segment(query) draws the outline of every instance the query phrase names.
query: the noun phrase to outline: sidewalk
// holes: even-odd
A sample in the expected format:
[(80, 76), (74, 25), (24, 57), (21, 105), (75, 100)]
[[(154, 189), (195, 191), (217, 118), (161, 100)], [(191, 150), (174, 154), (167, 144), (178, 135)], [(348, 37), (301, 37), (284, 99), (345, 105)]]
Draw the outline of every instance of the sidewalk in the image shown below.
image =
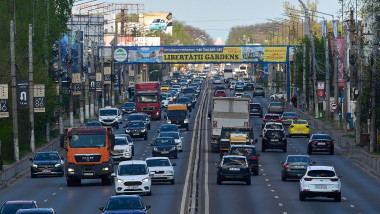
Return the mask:
[[(17, 162), (16, 162), (11, 165), (6, 165), (0, 173), (0, 189), (7, 187), (8, 185), (13, 183), (17, 178), (23, 175), (28, 172), (29, 172), (30, 163), (29, 159), (33, 157), (35, 155), (32, 153), (30, 153), (27, 155)], [(36, 148), (36, 152), (47, 151), (54, 151), (59, 149), (60, 147), (60, 137), (56, 137), (58, 138), (51, 139), (50, 142), (38, 148)], [(70, 125), (70, 120), (66, 118), (63, 122), (64, 124), (64, 128), (68, 128)], [(81, 124), (79, 119), (74, 119), (74, 127), (82, 125)]]

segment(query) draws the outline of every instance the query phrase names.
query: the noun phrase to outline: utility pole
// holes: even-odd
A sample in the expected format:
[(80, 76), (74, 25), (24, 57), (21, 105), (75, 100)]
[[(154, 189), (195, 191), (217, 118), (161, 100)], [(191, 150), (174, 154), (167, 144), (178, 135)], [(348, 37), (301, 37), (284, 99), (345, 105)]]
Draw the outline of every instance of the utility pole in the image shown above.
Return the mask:
[(306, 107), (306, 95), (307, 97), (306, 92), (306, 45), (304, 44), (302, 45), (303, 51), (303, 97), (302, 95), (303, 104), (302, 102), (303, 108), (302, 106), (303, 110), (303, 112)]
[(314, 37), (315, 36), (311, 35), (312, 54), (312, 63), (313, 81), (313, 86), (311, 87), (313, 91), (312, 94), (313, 94), (314, 102), (315, 118), (319, 118), (319, 107), (318, 102), (317, 89), (316, 85), (317, 86), (316, 68), (316, 59), (315, 54), (316, 56), (315, 50)]
[(74, 122), (73, 105), (73, 92), (72, 75), (72, 64), (71, 51), (72, 47), (71, 40), (71, 31), (69, 31), (68, 36), (68, 63), (67, 68), (70, 81), (70, 90), (69, 99), (70, 123), (70, 128), (74, 127)]
[[(343, 104), (342, 119), (345, 120), (347, 119), (347, 115), (349, 102), (349, 92), (348, 94), (349, 88), (348, 84), (349, 80), (349, 74), (348, 55), (348, 36), (347, 25), (343, 25), (344, 41), (344, 53), (343, 58), (344, 62), (343, 65), (344, 69), (343, 69), (344, 89), (344, 97)], [(347, 129), (345, 125), (348, 123), (344, 122), (343, 121), (345, 133), (347, 132)]]
[(58, 119), (59, 127), (59, 134), (62, 135), (63, 135), (63, 125), (62, 108), (62, 104), (63, 106), (62, 99), (62, 67), (61, 50), (61, 38), (59, 38), (58, 45), (59, 45), (58, 56), (58, 74), (59, 92), (59, 121)]
[(12, 110), (13, 128), (14, 148), (14, 157), (16, 161), (19, 161), (19, 148), (18, 129), (18, 115), (17, 110), (18, 112), (17, 105), (17, 100), (16, 79), (16, 74), (15, 53), (15, 45), (14, 38), (15, 32), (13, 20), (11, 20), (10, 23), (10, 42), (11, 62), (11, 76), (12, 82), (11, 80), (12, 86)]
[[(82, 72), (82, 59), (83, 59), (82, 55), (81, 40), (81, 31), (78, 30), (77, 33), (78, 52), (78, 72), (81, 76)], [(80, 106), (80, 123), (83, 124), (84, 122), (84, 114), (83, 103), (84, 101), (83, 96), (82, 94), (79, 98)], [(81, 80), (80, 80), (81, 82), (83, 81)]]
[(371, 84), (371, 108), (370, 113), (371, 111), (371, 117), (370, 122), (371, 120), (370, 127), (370, 153), (374, 153), (376, 146), (376, 114), (375, 110), (376, 106), (376, 101), (377, 83), (376, 79), (377, 73), (377, 49), (378, 47), (376, 43), (377, 43), (377, 33), (375, 29), (373, 32), (374, 35), (373, 39), (372, 56), (373, 62), (372, 66), (371, 79), (372, 79)]
[(357, 94), (356, 103), (356, 107), (355, 134), (355, 138), (356, 144), (360, 144), (361, 134), (361, 116), (362, 112), (361, 107), (361, 98), (362, 88), (361, 84), (362, 66), (362, 51), (363, 47), (362, 36), (362, 28), (361, 21), (358, 21), (357, 32), (358, 33), (357, 40), (358, 44), (357, 45), (357, 73)]
[(115, 30), (114, 41), (112, 45), (111, 62), (111, 85), (110, 83), (111, 90), (110, 88), (111, 96), (111, 104), (113, 108), (115, 105), (115, 94), (114, 89), (115, 71), (114, 54), (115, 50), (115, 46), (117, 46), (118, 40), (118, 33), (117, 27)]
[(84, 97), (85, 99), (85, 119), (87, 119), (87, 121), (90, 117), (89, 100), (89, 93), (90, 95), (89, 88), (89, 76), (88, 59), (88, 39), (85, 39), (84, 44), (84, 67), (86, 70), (84, 71), (85, 77)]
[[(329, 124), (330, 120), (330, 71), (329, 66), (330, 68), (329, 59), (328, 41), (327, 34), (324, 39), (325, 51), (325, 60), (326, 78), (326, 82), (325, 86), (326, 92), (326, 120)], [(327, 23), (326, 24), (327, 26)]]
[[(334, 46), (333, 50), (334, 70), (334, 101), (337, 106), (338, 104), (338, 94), (340, 89), (338, 85), (338, 61), (339, 53), (337, 49), (337, 42), (336, 37), (334, 34), (333, 45)], [(339, 125), (339, 116), (338, 111), (339, 111), (337, 107), (334, 111), (334, 123), (337, 128)]]
[(33, 73), (33, 28), (31, 24), (29, 24), (29, 104), (29, 110), (30, 130), (30, 148), (33, 153), (35, 150), (35, 144), (34, 125), (34, 104), (33, 100), (34, 94)]
[[(97, 100), (96, 98), (95, 100), (96, 88), (96, 83), (95, 86), (95, 92), (90, 92), (90, 117), (93, 118), (94, 116), (94, 104), (96, 104)], [(91, 54), (92, 52), (91, 59), (91, 74), (96, 75), (95, 68), (95, 49), (94, 42), (92, 42), (91, 45)]]
[(105, 92), (104, 77), (104, 47), (102, 43), (101, 50), (101, 65), (102, 81), (101, 79), (102, 85), (102, 96), (101, 94), (102, 98), (102, 106), (100, 107), (104, 108), (105, 102)]
[(313, 59), (311, 39), (312, 35), (310, 35), (310, 39), (309, 50), (309, 82), (309, 94), (308, 92), (309, 100), (309, 114), (311, 114), (313, 110), (313, 101), (312, 97), (313, 93), (313, 89), (312, 76), (311, 77), (313, 70)]
[[(95, 43), (95, 49), (94, 47), (95, 54), (93, 54), (94, 60), (93, 59), (95, 70), (97, 71), (94, 73), (100, 73), (100, 65), (99, 63), (100, 61), (98, 57), (98, 45), (99, 44)], [(96, 89), (96, 91), (94, 93), (95, 98), (94, 99), (95, 105), (95, 109), (93, 109), (97, 112), (98, 112), (99, 106), (99, 96), (98, 89)]]

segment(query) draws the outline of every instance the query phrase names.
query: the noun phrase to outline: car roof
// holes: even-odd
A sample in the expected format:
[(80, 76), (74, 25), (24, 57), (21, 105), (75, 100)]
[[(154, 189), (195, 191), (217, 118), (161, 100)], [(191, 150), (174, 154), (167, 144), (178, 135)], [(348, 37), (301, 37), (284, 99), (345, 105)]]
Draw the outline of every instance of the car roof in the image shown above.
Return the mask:
[(230, 148), (237, 147), (250, 148), (255, 148), (255, 146), (253, 145), (231, 145)]
[(29, 208), (25, 209), (20, 209), (15, 213), (21, 213), (19, 214), (26, 213), (34, 213), (38, 214), (45, 213), (55, 213), (53, 209), (51, 208)]
[(164, 132), (160, 132), (160, 134), (164, 133), (175, 134), (173, 133), (180, 134), (180, 132), (176, 131), (162, 131)]
[(148, 114), (145, 113), (133, 113), (128, 116), (137, 115), (144, 115), (144, 116)]
[(162, 159), (169, 160), (170, 161), (168, 157), (149, 157), (145, 159), (148, 160), (157, 160)]
[(58, 154), (58, 152), (54, 151), (48, 151), (44, 152), (38, 152), (35, 154), (52, 154), (50, 153)]
[(308, 168), (309, 172), (311, 170), (326, 170), (335, 171), (333, 166), (309, 166)]
[(282, 123), (278, 122), (267, 122), (266, 125), (284, 125)]
[(287, 158), (290, 157), (309, 157), (310, 159), (310, 156), (308, 155), (301, 155), (297, 154), (299, 155), (288, 155)]
[(104, 108), (99, 109), (102, 110), (118, 110), (118, 108), (108, 106)]
[(278, 114), (265, 114), (265, 116), (281, 116)]
[(146, 162), (143, 160), (130, 160), (128, 161), (122, 161), (119, 163), (119, 167), (121, 165), (127, 165), (138, 164), (142, 164), (146, 165)]
[(172, 126), (175, 127), (173, 126), (177, 127), (177, 125), (175, 124), (162, 124), (161, 127), (164, 126)]
[(326, 136), (330, 137), (331, 138), (329, 134), (313, 134), (312, 137)]
[(225, 155), (224, 154), (223, 159), (226, 158), (241, 158), (246, 159), (246, 157), (245, 156), (233, 155)]
[(130, 120), (128, 124), (132, 122), (145, 123), (141, 120), (131, 120), (131, 122)]
[(123, 199), (136, 198), (140, 199), (142, 198), (138, 195), (112, 195), (114, 196), (110, 196), (109, 199), (110, 201), (110, 199), (123, 198)]
[(7, 201), (3, 203), (5, 204), (32, 204), (37, 202), (33, 200), (11, 200), (13, 201)]

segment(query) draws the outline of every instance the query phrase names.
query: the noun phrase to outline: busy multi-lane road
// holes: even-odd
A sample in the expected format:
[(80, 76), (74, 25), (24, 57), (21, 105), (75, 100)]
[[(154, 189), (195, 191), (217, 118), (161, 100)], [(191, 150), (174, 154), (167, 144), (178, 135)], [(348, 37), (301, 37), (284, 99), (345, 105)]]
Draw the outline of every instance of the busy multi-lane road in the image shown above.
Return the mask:
[[(200, 200), (197, 204), (197, 213), (317, 213), (377, 213), (380, 209), (380, 205), (377, 201), (378, 191), (380, 193), (379, 180), (367, 174), (337, 152), (333, 155), (321, 154), (312, 154), (311, 158), (319, 165), (325, 165), (334, 166), (338, 174), (342, 175), (342, 202), (334, 202), (333, 199), (319, 198), (309, 199), (301, 203), (298, 198), (299, 184), (297, 180), (281, 181), (280, 161), (284, 161), (288, 154), (306, 154), (306, 147), (308, 139), (303, 137), (288, 138), (288, 150), (286, 154), (279, 151), (269, 151), (261, 153), (261, 140), (259, 136), (261, 132), (262, 118), (256, 117), (251, 118), (251, 125), (254, 130), (255, 138), (258, 138), (257, 149), (261, 154), (259, 159), (260, 169), (259, 175), (251, 177), (252, 185), (236, 182), (230, 182), (216, 185), (216, 170), (215, 163), (220, 162), (219, 153), (212, 153), (208, 142), (211, 126), (210, 121), (202, 120), (208, 128), (198, 128), (197, 115), (203, 115), (206, 119), (211, 105), (211, 99), (205, 99), (211, 95), (212, 85), (210, 81), (210, 88), (203, 84), (205, 96), (200, 96), (196, 105), (195, 110), (191, 112), (190, 123), (191, 127), (189, 131), (182, 129), (181, 134), (183, 138), (183, 152), (179, 154), (177, 159), (171, 159), (172, 163), (176, 163), (175, 169), (176, 181), (174, 185), (167, 183), (160, 183), (152, 185), (152, 196), (142, 196), (144, 203), (152, 206), (150, 213), (179, 213), (188, 211), (189, 200), (185, 200), (190, 194), (185, 195), (186, 187), (192, 179), (186, 178), (188, 175), (189, 159), (193, 154), (189, 152), (200, 151), (200, 168), (201, 190), (196, 198)], [(26, 175), (18, 180), (13, 184), (0, 192), (0, 201), (27, 199), (36, 200), (40, 207), (53, 207), (57, 213), (100, 213), (98, 208), (105, 205), (108, 197), (115, 194), (114, 186), (103, 186), (99, 180), (83, 180), (81, 186), (67, 187), (65, 177), (48, 177), (30, 178), (28, 172)], [(135, 151), (134, 160), (144, 160), (151, 155), (151, 147), (149, 143), (159, 135), (157, 131), (164, 121), (151, 121), (151, 128), (148, 135), (148, 140), (134, 139)], [(203, 149), (191, 151), (194, 134), (200, 134)], [(253, 97), (254, 102), (259, 102), (265, 107), (270, 103), (269, 98)], [(114, 133), (124, 133), (124, 128), (114, 129)], [(227, 91), (228, 96), (233, 96), (233, 91)], [(209, 105), (201, 105), (203, 101), (207, 101)], [(321, 131), (312, 129), (313, 134)], [(253, 92), (245, 92), (249, 95)], [(128, 117), (124, 115), (123, 120)]]

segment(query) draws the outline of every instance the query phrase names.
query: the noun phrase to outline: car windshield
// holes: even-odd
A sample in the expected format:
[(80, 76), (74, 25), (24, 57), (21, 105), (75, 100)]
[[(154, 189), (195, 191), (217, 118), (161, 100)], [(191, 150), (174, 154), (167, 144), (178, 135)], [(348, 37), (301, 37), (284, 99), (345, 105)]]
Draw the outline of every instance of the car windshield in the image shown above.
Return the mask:
[(168, 112), (167, 110), (167, 115), (170, 117), (186, 117), (187, 115), (187, 111), (185, 110), (169, 110)]
[(187, 103), (191, 102), (189, 98), (187, 97), (182, 97), (178, 99), (177, 102), (178, 103)]
[(266, 124), (266, 129), (283, 129), (283, 125), (281, 124), (271, 123), (273, 124)]
[(72, 148), (89, 148), (100, 147), (104, 147), (106, 143), (106, 139), (105, 135), (89, 134), (82, 134), (78, 135), (73, 135), (69, 136), (69, 146)]
[(283, 117), (297, 117), (297, 114), (293, 112), (284, 112), (283, 115)]
[(163, 132), (161, 133), (160, 133), (159, 137), (171, 137), (175, 139), (179, 139), (180, 137), (178, 133), (173, 133)]
[(116, 138), (115, 141), (115, 145), (128, 145), (128, 143), (126, 139), (124, 138)]
[(287, 162), (301, 162), (310, 163), (311, 161), (309, 157), (303, 156), (290, 156), (287, 158)]
[(266, 133), (266, 137), (271, 138), (282, 138), (284, 137), (284, 133), (283, 132), (279, 130), (277, 131), (278, 130), (275, 130), (271, 131), (267, 131)]
[(135, 103), (124, 103), (123, 107), (135, 107)]
[(161, 95), (161, 100), (167, 100), (167, 97), (163, 95)]
[(293, 120), (293, 124), (308, 124), (307, 121), (303, 120)]
[(177, 131), (178, 129), (179, 128), (175, 125), (165, 125), (161, 127), (161, 132), (168, 131)]
[(142, 115), (130, 115), (128, 118), (129, 121), (134, 120), (144, 120), (144, 116)]
[(10, 213), (15, 213), (20, 209), (26, 209), (35, 208), (34, 204), (30, 203), (26, 204), (7, 204), (3, 206), (0, 213), (7, 213), (12, 214)]
[(250, 104), (250, 108), (261, 108), (260, 104)]
[(220, 93), (224, 94), (225, 92), (223, 90), (219, 90), (217, 91), (216, 92), (216, 93)]
[(106, 210), (117, 210), (134, 209), (144, 209), (144, 207), (141, 201), (137, 198), (113, 198), (107, 202)]
[(255, 91), (263, 91), (263, 88), (255, 88)]
[(144, 125), (144, 123), (142, 122), (129, 122), (128, 125), (128, 127), (143, 127)]
[(241, 158), (223, 158), (223, 165), (227, 166), (236, 165), (245, 165), (246, 161), (245, 163), (245, 159)]
[(330, 140), (331, 139), (329, 135), (314, 135), (313, 134), (312, 139), (319, 139)]
[(172, 138), (164, 138), (162, 139), (157, 139), (154, 141), (154, 145), (157, 146), (173, 145), (174, 145), (174, 142)]
[(124, 176), (129, 175), (143, 175), (147, 174), (147, 170), (146, 165), (142, 164), (127, 164), (125, 165), (119, 165), (118, 171), (118, 175)]
[(59, 160), (59, 155), (56, 153), (37, 153), (35, 156), (34, 160), (42, 161), (47, 160)]
[(99, 116), (113, 116), (117, 115), (117, 110), (115, 109), (102, 109), (101, 111), (100, 109)]
[(335, 176), (335, 172), (330, 170), (310, 170), (307, 174), (308, 176), (313, 177), (333, 177)]
[(169, 160), (165, 159), (148, 159), (150, 160), (146, 160), (148, 168), (149, 167), (164, 166), (171, 166)]
[(270, 106), (282, 106), (282, 103), (278, 102), (279, 103), (275, 102), (277, 103), (270, 103)]
[(266, 114), (265, 119), (269, 119), (273, 120), (280, 119), (278, 115), (267, 115)]
[(137, 102), (140, 103), (149, 103), (158, 102), (158, 96), (156, 95), (137, 95)]
[(229, 154), (230, 155), (232, 155), (247, 156), (252, 155), (250, 156), (255, 156), (256, 154), (256, 152), (254, 148), (250, 147), (233, 147), (235, 148), (231, 148), (231, 150)]

